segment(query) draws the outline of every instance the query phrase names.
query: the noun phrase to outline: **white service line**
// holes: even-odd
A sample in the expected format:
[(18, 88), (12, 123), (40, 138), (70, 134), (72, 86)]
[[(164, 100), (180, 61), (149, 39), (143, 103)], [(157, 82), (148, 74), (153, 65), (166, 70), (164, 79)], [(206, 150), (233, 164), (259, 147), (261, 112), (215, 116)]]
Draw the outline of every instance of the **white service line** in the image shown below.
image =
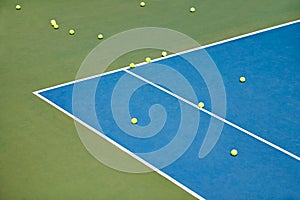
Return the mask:
[(275, 149), (276, 149), (289, 156), (299, 161), (300, 161), (300, 157), (286, 150), (279, 146), (274, 144), (259, 136), (229, 121), (205, 109), (201, 108), (200, 108), (195, 104), (172, 92), (148, 80), (132, 72), (127, 69), (123, 69), (125, 72), (145, 82), (162, 91), (186, 103), (195, 108), (200, 110), (217, 119), (229, 125), (246, 134), (258, 140), (259, 141), (264, 143)]

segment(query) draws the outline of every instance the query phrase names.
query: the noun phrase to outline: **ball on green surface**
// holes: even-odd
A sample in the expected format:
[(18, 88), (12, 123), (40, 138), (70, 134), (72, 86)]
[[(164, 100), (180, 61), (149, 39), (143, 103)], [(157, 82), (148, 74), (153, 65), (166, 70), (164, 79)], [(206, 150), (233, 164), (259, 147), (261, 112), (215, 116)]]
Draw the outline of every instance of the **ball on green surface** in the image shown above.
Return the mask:
[(56, 23), (57, 24), (55, 19), (52, 19), (50, 22), (50, 23), (53, 27)]
[(137, 118), (132, 118), (131, 121), (132, 124), (137, 124), (138, 122)]
[(104, 38), (103, 34), (98, 34), (97, 38), (100, 40)]
[(204, 108), (204, 103), (203, 102), (199, 102), (198, 107), (200, 108)]
[(232, 149), (230, 153), (232, 157), (233, 156), (237, 156), (238, 155), (238, 151), (236, 149)]
[(190, 12), (194, 13), (196, 11), (195, 7), (191, 7), (190, 10)]
[(130, 68), (135, 68), (135, 64), (134, 63), (130, 63), (129, 67), (130, 65)]
[(58, 24), (54, 24), (53, 27), (55, 29), (59, 29), (59, 25)]
[(20, 10), (21, 9), (21, 5), (16, 5), (15, 9), (16, 7), (16, 10)]
[(162, 51), (161, 55), (164, 57), (167, 56), (167, 52), (166, 51)]
[(70, 35), (74, 35), (75, 34), (75, 30), (74, 29), (70, 29), (69, 32)]
[(148, 63), (151, 62), (151, 58), (149, 57), (148, 57), (144, 60)]
[(145, 7), (146, 3), (144, 2), (140, 2), (140, 6), (143, 7)]
[(239, 79), (241, 83), (243, 83), (247, 80), (246, 79), (245, 77), (240, 77), (240, 79)]

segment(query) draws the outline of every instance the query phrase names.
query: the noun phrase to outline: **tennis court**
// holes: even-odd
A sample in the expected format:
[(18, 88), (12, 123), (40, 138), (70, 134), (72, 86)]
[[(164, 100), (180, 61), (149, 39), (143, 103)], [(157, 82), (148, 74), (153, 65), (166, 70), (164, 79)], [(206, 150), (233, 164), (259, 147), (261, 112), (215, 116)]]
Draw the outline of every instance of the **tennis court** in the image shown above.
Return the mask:
[[(299, 80), (295, 63), (299, 63), (296, 47), (287, 40), (297, 40), (291, 27), (284, 33), (278, 29), (270, 34), (265, 29), (299, 20), (300, 4), (298, 0), (204, 1), (182, 0), (147, 1), (101, 0), (44, 1), (36, 0), (21, 1), (1, 0), (0, 9), (1, 122), (0, 129), (0, 199), (13, 200), (36, 199), (50, 200), (81, 199), (163, 200), (167, 199), (184, 200), (201, 198), (212, 199), (232, 199), (245, 193), (246, 199), (256, 198), (266, 182), (261, 176), (267, 179), (273, 176), (262, 197), (278, 195), (277, 199), (298, 198), (294, 188), (300, 183), (291, 186), (299, 172), (291, 166), (299, 155), (298, 128), (298, 91), (295, 86)], [(104, 65), (98, 62), (85, 62), (96, 47), (107, 45), (98, 58), (111, 58), (112, 63)], [(118, 35), (135, 30), (145, 30), (142, 34), (129, 35), (128, 39), (119, 40), (114, 47), (106, 44)], [(170, 31), (186, 36), (198, 44), (189, 46), (185, 40), (171, 38)], [(261, 34), (251, 36), (241, 42), (235, 37), (263, 30)], [(149, 30), (170, 30), (158, 36)], [(243, 172), (254, 175), (243, 175), (239, 181), (235, 178)], [(92, 73), (80, 74), (84, 62), (86, 71)], [(31, 93), (37, 90), (44, 101)], [(143, 63), (146, 57), (153, 58), (151, 63)], [(148, 44), (132, 50), (133, 45)], [(237, 156), (230, 156), (233, 149), (237, 150)], [(131, 63), (135, 63), (135, 68), (127, 68)], [(239, 80), (242, 76), (246, 78), (243, 84)], [(163, 57), (162, 51), (166, 51), (169, 56)], [(262, 181), (261, 188), (254, 180)], [(129, 50), (116, 55), (123, 48)], [(261, 139), (271, 142), (268, 146)], [(281, 46), (281, 51), (273, 45)], [(272, 143), (280, 148), (272, 148)], [(89, 98), (94, 93), (96, 98)], [(273, 189), (278, 191), (271, 195)]]
[[(231, 39), (137, 65), (135, 68), (128, 67), (100, 75), (36, 91), (36, 95), (114, 144), (122, 150), (156, 171), (197, 198), (214, 199), (246, 199), (299, 199), (300, 151), (300, 124), (298, 120), (300, 116), (299, 75), (299, 57), (300, 25), (298, 20), (293, 22)], [(238, 156), (230, 156), (231, 149), (238, 149)], [(133, 125), (130, 121), (132, 117), (137, 117), (138, 123)], [(198, 108), (198, 102), (204, 102), (204, 108)], [(246, 78), (245, 82), (238, 81), (241, 76)]]

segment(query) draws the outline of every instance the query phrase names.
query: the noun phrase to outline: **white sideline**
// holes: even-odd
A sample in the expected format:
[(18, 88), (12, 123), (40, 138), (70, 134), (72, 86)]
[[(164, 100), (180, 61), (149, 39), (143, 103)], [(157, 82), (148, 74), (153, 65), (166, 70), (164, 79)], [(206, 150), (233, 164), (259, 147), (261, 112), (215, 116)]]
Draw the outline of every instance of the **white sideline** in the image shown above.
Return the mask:
[(300, 161), (300, 157), (276, 145), (249, 131), (215, 114), (203, 108), (200, 108), (195, 104), (170, 91), (146, 79), (126, 69), (124, 69), (125, 72), (145, 82), (162, 91), (182, 101), (195, 108), (200, 110), (213, 117), (227, 124), (256, 139), (268, 145), (297, 160)]
[(205, 200), (205, 198), (201, 196), (170, 176), (165, 173), (148, 162), (144, 160), (123, 146), (119, 144), (101, 132), (89, 125), (72, 114), (65, 110), (46, 98), (41, 95), (37, 92), (33, 92), (34, 96), (35, 95), (46, 102), (65, 114), (85, 127), (94, 132), (101, 137), (117, 147), (118, 148), (132, 157), (145, 165), (151, 169), (167, 179), (193, 196), (200, 200)]

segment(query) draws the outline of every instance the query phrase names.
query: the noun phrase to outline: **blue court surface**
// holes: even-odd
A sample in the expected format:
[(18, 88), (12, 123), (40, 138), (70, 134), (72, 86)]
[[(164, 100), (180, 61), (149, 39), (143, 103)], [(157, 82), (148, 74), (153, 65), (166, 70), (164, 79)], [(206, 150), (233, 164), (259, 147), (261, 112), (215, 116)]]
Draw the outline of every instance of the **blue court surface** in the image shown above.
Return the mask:
[[(294, 22), (289, 24), (212, 45), (144, 63), (134, 68), (126, 68), (98, 76), (53, 87), (35, 92), (41, 98), (85, 125), (95, 130), (118, 144), (123, 148), (131, 152), (161, 174), (199, 199), (300, 199), (300, 65), (300, 22)], [(238, 149), (238, 156), (230, 156), (231, 149)], [(133, 116), (139, 120), (137, 124), (130, 123)], [(244, 83), (239, 81), (241, 75), (247, 79)], [(197, 106), (199, 102), (204, 102), (204, 109)]]

